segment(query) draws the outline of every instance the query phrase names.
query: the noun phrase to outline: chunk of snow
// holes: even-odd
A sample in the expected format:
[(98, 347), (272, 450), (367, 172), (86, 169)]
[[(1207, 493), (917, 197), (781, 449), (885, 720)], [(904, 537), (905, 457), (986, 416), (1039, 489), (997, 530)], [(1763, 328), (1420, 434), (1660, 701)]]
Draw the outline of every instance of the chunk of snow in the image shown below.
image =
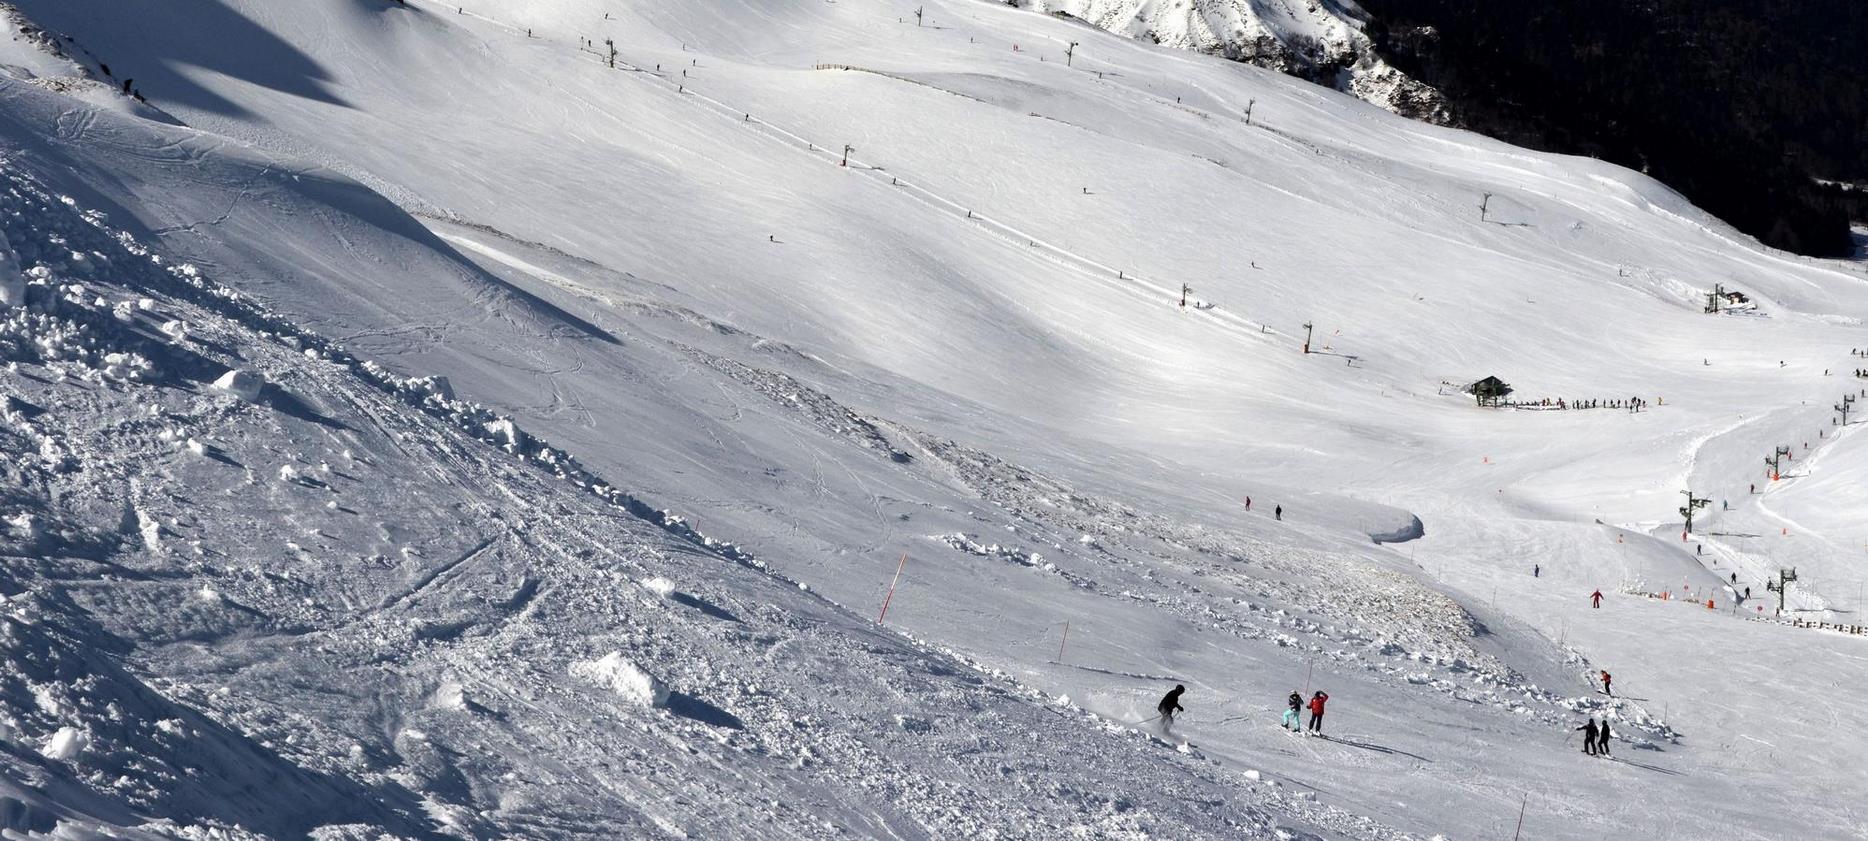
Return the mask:
[(51, 716), (57, 717), (63, 715), (63, 706), (53, 693), (49, 685), (41, 685), (33, 687), (32, 692), (36, 707)]
[(41, 751), (42, 755), (52, 760), (67, 761), (75, 758), (90, 746), (89, 736), (75, 727), (66, 726), (60, 728), (47, 742)]
[(42, 531), (37, 516), (27, 512), (21, 512), (7, 521), (18, 538), (28, 543), (35, 542), (41, 537)]
[(24, 306), (26, 298), (27, 280), (21, 273), (17, 254), (5, 238), (4, 234), (0, 234), (0, 305), (13, 306)]
[(250, 402), (257, 400), (264, 383), (260, 378), (253, 374), (239, 369), (231, 369), (212, 383), (215, 388)]
[(653, 577), (640, 582), (642, 587), (654, 593), (659, 597), (666, 598), (676, 590), (673, 582), (663, 577)]
[(17, 307), (25, 305), (28, 285), (25, 277), (17, 273), (16, 266), (12, 267), (4, 266), (4, 261), (0, 261), (0, 305)]
[(569, 668), (570, 675), (599, 686), (609, 688), (630, 705), (642, 707), (666, 707), (670, 692), (663, 682), (639, 668), (616, 650), (599, 660), (574, 662)]
[(170, 320), (161, 325), (160, 330), (170, 338), (173, 343), (180, 343), (186, 340), (188, 334), (186, 323), (180, 320)]
[(430, 706), (434, 709), (462, 711), (468, 708), (463, 686), (459, 683), (454, 681), (445, 681), (437, 688), (431, 699)]
[(500, 418), (485, 425), (486, 430), (490, 433), (499, 444), (509, 447), (518, 447), (524, 444), (524, 433), (518, 429), (510, 418)]

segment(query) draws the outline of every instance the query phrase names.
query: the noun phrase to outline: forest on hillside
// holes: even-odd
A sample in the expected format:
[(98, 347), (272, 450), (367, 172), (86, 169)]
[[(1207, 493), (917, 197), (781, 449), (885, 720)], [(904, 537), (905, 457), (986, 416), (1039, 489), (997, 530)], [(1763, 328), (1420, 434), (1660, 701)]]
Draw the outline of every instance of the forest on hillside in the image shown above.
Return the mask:
[(1731, 224), (1772, 246), (1803, 254), (1835, 256), (1851, 253), (1850, 220), (1868, 220), (1868, 191), (1846, 187), (1868, 183), (1868, 5), (1851, 0), (1581, 0), (1553, 3), (1518, 0), (1361, 0), (1373, 19), (1367, 30), (1379, 54), (1402, 70), (1446, 94), (1457, 125), (1532, 148), (1593, 156), (1645, 171)]

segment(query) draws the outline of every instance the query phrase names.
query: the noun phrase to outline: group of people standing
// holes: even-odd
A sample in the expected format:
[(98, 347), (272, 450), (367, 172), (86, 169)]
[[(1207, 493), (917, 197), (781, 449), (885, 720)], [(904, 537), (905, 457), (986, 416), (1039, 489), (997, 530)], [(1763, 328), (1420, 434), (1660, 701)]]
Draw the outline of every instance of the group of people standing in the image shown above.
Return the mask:
[(1537, 403), (1514, 405), (1528, 405), (1553, 406), (1559, 409), (1595, 409), (1599, 408), (1626, 409), (1633, 412), (1647, 408), (1648, 401), (1639, 397), (1630, 397), (1623, 399), (1582, 399), (1544, 398)]

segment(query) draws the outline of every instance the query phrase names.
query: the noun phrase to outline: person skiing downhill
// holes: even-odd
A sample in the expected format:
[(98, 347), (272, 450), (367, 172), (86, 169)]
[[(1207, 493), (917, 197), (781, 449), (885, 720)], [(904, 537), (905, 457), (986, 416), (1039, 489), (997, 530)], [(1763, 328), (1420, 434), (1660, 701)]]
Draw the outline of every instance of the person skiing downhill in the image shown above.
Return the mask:
[(1282, 516), (1282, 507), (1281, 504), (1274, 507), (1274, 519), (1281, 522)]
[(1283, 716), (1282, 728), (1295, 732), (1301, 732), (1303, 728), (1302, 715), (1303, 700), (1299, 692), (1293, 691), (1287, 698), (1288, 707)]
[(1612, 676), (1604, 670), (1600, 672), (1601, 681), (1603, 688), (1604, 694), (1612, 696), (1611, 686)]
[(1611, 732), (1607, 718), (1605, 717), (1601, 724), (1597, 740), (1597, 754), (1605, 756), (1609, 755), (1609, 741), (1611, 737)]
[(1590, 718), (1585, 725), (1574, 729), (1583, 731), (1585, 735), (1583, 752), (1589, 755), (1595, 755), (1599, 731), (1594, 719)]
[(1599, 589), (1592, 593), (1591, 598), (1593, 608), (1599, 609), (1603, 595)]
[(1308, 729), (1322, 735), (1321, 724), (1325, 711), (1325, 706), (1329, 696), (1321, 691), (1316, 691), (1308, 704), (1311, 715)]
[(1164, 728), (1171, 725), (1173, 721), (1174, 713), (1184, 711), (1178, 702), (1185, 689), (1183, 685), (1178, 684), (1164, 696), (1157, 706)]

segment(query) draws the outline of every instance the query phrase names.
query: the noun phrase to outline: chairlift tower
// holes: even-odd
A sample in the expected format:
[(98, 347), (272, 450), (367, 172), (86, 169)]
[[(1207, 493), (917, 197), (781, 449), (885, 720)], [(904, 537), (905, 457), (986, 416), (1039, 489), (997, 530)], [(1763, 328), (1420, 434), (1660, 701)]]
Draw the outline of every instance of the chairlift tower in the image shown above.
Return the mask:
[(1780, 569), (1778, 580), (1766, 582), (1766, 590), (1777, 593), (1779, 600), (1777, 614), (1781, 615), (1785, 608), (1785, 598), (1789, 583), (1798, 580), (1797, 571), (1793, 568), (1786, 570)]
[(1710, 499), (1693, 497), (1692, 491), (1688, 489), (1681, 492), (1687, 497), (1687, 504), (1678, 509), (1684, 518), (1685, 522), (1685, 532), (1691, 533), (1694, 515), (1697, 510), (1707, 507), (1710, 503)]

